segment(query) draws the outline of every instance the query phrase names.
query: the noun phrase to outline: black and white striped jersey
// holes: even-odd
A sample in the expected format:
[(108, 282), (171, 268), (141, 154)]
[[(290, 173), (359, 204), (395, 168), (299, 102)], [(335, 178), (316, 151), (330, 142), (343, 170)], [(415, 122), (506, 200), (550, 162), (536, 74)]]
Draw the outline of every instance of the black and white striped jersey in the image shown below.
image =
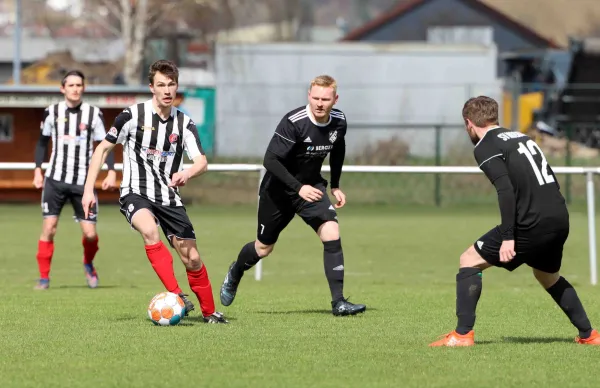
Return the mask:
[(49, 163), (49, 168), (46, 169), (45, 176), (54, 180), (69, 184), (84, 185), (91, 157), (93, 153), (93, 148), (94, 141), (102, 141), (106, 135), (103, 116), (101, 110), (84, 102), (78, 106), (70, 108), (65, 101), (51, 105), (45, 109), (43, 119), (40, 126), (42, 136), (52, 137), (52, 151)]
[[(346, 115), (340, 110), (332, 109), (327, 123), (318, 123), (314, 118), (310, 110), (310, 105), (300, 107), (289, 112), (283, 117), (276, 129), (267, 148), (268, 151), (280, 157), (285, 168), (302, 184), (327, 183), (321, 175), (322, 164), (328, 155), (338, 149), (345, 148), (345, 137), (347, 129)], [(262, 182), (261, 188), (280, 188), (283, 184), (268, 170)]]
[(123, 179), (121, 185), (121, 198), (131, 193), (137, 194), (155, 203), (170, 206), (183, 206), (178, 188), (168, 187), (172, 175), (183, 169), (183, 151), (185, 150), (190, 160), (204, 154), (196, 127), (190, 117), (173, 107), (167, 120), (162, 120), (153, 107), (152, 100), (128, 107), (116, 117), (114, 124), (108, 132), (105, 139), (114, 144), (118, 143), (123, 144)]

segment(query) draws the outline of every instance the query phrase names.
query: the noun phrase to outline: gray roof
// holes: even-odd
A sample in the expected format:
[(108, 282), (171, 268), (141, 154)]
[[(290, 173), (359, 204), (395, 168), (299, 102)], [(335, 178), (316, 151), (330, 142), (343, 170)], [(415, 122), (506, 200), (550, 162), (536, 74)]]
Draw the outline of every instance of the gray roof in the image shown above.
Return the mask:
[[(21, 62), (35, 62), (46, 57), (49, 54), (53, 52), (70, 50), (72, 55), (75, 60), (85, 62), (112, 62), (121, 58), (125, 52), (122, 40), (118, 39), (97, 39), (75, 38), (63, 38), (29, 37), (23, 36), (21, 43)], [(12, 37), (0, 37), (0, 62), (12, 62), (13, 58), (14, 41)]]

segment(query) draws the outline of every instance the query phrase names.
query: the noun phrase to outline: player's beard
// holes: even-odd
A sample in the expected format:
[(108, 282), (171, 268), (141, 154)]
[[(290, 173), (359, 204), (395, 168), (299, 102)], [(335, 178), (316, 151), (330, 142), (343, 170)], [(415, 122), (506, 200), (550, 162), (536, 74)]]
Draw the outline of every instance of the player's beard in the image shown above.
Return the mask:
[(475, 131), (472, 127), (468, 127), (467, 130), (468, 133), (473, 145), (477, 145), (477, 144), (479, 141), (480, 140)]

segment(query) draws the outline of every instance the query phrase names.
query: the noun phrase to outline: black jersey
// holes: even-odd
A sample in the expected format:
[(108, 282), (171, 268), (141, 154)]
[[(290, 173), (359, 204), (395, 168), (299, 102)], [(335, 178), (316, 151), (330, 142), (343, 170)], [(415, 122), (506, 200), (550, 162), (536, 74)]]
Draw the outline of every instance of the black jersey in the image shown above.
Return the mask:
[(568, 215), (565, 200), (561, 193), (556, 177), (539, 146), (525, 134), (499, 127), (495, 127), (488, 130), (475, 147), (474, 156), (479, 166), (492, 183), (508, 174), (513, 191), (516, 204), (514, 219), (516, 231), (534, 231), (542, 233), (546, 231), (561, 230), (568, 226)]
[[(327, 184), (326, 180), (321, 175), (321, 170), (325, 159), (329, 153), (345, 148), (345, 137), (347, 128), (346, 119), (344, 113), (337, 109), (332, 109), (328, 123), (321, 124), (315, 121), (308, 105), (293, 110), (286, 114), (278, 125), (266, 151), (277, 155), (290, 174), (302, 184), (313, 185), (320, 183)], [(292, 193), (272, 172), (267, 171), (260, 189), (282, 189), (287, 192)]]

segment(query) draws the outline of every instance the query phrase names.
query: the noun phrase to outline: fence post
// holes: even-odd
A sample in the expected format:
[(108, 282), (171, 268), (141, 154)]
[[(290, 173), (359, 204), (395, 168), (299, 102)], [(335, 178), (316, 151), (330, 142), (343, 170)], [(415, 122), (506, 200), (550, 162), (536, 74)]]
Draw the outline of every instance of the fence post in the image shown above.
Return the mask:
[[(572, 123), (566, 123), (566, 133), (567, 137), (565, 157), (565, 165), (569, 168), (572, 164), (571, 146), (572, 130)], [(565, 186), (565, 198), (567, 204), (571, 204), (571, 174), (567, 174), (566, 179)]]
[[(441, 125), (436, 125), (435, 128), (435, 166), (441, 166)], [(441, 176), (438, 172), (434, 176), (434, 192), (435, 204), (437, 207), (441, 206)]]
[(594, 174), (588, 171), (586, 174), (587, 207), (588, 213), (588, 223), (589, 245), (590, 269), (591, 285), (597, 285), (597, 258), (596, 245), (595, 212), (595, 204), (594, 181)]

